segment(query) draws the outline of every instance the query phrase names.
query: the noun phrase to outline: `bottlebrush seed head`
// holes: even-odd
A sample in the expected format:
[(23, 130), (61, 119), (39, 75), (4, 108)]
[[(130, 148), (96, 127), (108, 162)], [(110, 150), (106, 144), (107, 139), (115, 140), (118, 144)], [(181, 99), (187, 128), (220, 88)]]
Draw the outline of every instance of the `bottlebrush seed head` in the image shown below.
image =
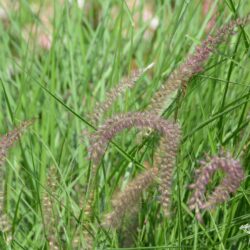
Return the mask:
[(99, 128), (94, 134), (91, 141), (90, 156), (94, 163), (93, 168), (93, 175), (96, 175), (98, 165), (101, 158), (104, 153), (108, 143), (115, 135), (125, 129), (134, 127), (139, 128), (150, 128), (159, 132), (162, 136), (159, 148), (156, 154), (155, 168), (156, 167), (161, 170), (159, 172), (160, 185), (161, 199), (164, 210), (165, 215), (168, 215), (169, 211), (170, 196), (171, 190), (171, 184), (173, 171), (175, 164), (175, 160), (180, 140), (180, 130), (178, 125), (161, 118), (154, 114), (150, 113), (144, 113), (137, 112), (131, 113), (123, 114), (116, 116), (106, 121), (106, 123)]
[(225, 40), (228, 35), (235, 35), (235, 28), (238, 26), (243, 26), (249, 23), (250, 19), (250, 14), (243, 18), (239, 18), (230, 22), (217, 30), (214, 36), (209, 35), (201, 44), (197, 46), (193, 54), (190, 55), (184, 63), (180, 65), (177, 69), (173, 71), (165, 82), (155, 94), (152, 98), (151, 104), (146, 108), (152, 112), (156, 112), (160, 116), (164, 107), (165, 102), (169, 95), (180, 88), (185, 92), (188, 80), (194, 75), (202, 71), (203, 71), (203, 65), (208, 59), (211, 54), (215, 52), (216, 47)]
[[(239, 161), (232, 158), (229, 153), (225, 154), (225, 153), (219, 157), (215, 156), (207, 160), (207, 162), (202, 162), (202, 168), (196, 171), (196, 181), (189, 188), (193, 190), (193, 194), (189, 201), (189, 206), (191, 210), (196, 209), (196, 216), (199, 221), (201, 221), (201, 217), (200, 210), (205, 210), (214, 207), (219, 204), (227, 200), (230, 194), (236, 192), (236, 191), (244, 177), (244, 174)], [(219, 169), (225, 172), (225, 177), (221, 183), (208, 198), (206, 202), (204, 199), (206, 187), (211, 179), (214, 173)]]
[(175, 131), (179, 129), (178, 125), (165, 120), (151, 113), (136, 112), (132, 113), (129, 113), (118, 115), (108, 120), (93, 134), (89, 151), (91, 160), (93, 160), (94, 164), (98, 165), (101, 157), (104, 153), (108, 143), (114, 136), (125, 129), (134, 127), (139, 128), (151, 128), (168, 137), (169, 141), (174, 140)]
[[(14, 143), (18, 140), (25, 130), (28, 127), (34, 122), (32, 121), (25, 121), (19, 126), (13, 130), (4, 135), (0, 138), (0, 176), (1, 180), (0, 189), (0, 231), (2, 231), (7, 233), (9, 232), (11, 228), (11, 224), (9, 219), (7, 215), (4, 211), (4, 188), (3, 186), (5, 178), (4, 177), (4, 170), (2, 167), (5, 161), (8, 151)], [(7, 240), (11, 240), (11, 236), (9, 235)]]
[(5, 161), (7, 153), (10, 148), (20, 137), (23, 134), (27, 127), (29, 127), (33, 122), (33, 120), (29, 121), (24, 121), (23, 123), (13, 130), (4, 135), (0, 138), (0, 166), (2, 166)]
[(140, 174), (133, 180), (128, 184), (124, 191), (118, 193), (112, 201), (113, 209), (110, 213), (106, 215), (104, 219), (103, 226), (107, 227), (116, 228), (120, 226), (122, 222), (122, 220), (125, 214), (133, 211), (133, 209), (137, 207), (140, 197), (143, 191), (147, 189), (154, 181), (156, 177), (158, 172), (158, 168), (152, 168)]
[(98, 124), (103, 114), (108, 110), (118, 97), (122, 95), (128, 89), (133, 88), (135, 84), (144, 73), (155, 65), (152, 63), (145, 68), (141, 70), (134, 70), (130, 76), (128, 76), (122, 80), (120, 84), (112, 89), (110, 91), (107, 95), (106, 100), (97, 104), (94, 112), (91, 119), (93, 124)]
[(47, 240), (51, 250), (59, 250), (59, 248), (56, 235), (57, 235), (57, 231), (56, 226), (57, 228), (57, 223), (54, 212), (53, 197), (52, 199), (51, 194), (54, 195), (55, 196), (56, 189), (57, 185), (57, 180), (56, 182), (57, 174), (56, 169), (53, 165), (49, 170), (47, 182), (47, 186), (48, 188), (51, 193), (50, 195), (47, 191), (44, 192), (43, 201), (43, 209), (44, 225), (46, 233)]

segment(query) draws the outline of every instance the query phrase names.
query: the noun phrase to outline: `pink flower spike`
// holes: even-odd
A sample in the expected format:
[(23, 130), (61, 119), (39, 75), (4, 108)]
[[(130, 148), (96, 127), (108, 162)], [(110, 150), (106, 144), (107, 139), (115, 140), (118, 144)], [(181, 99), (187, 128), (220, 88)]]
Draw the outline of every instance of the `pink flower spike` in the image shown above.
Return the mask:
[[(200, 221), (200, 210), (206, 210), (211, 208), (227, 200), (228, 200), (230, 194), (235, 193), (244, 177), (244, 174), (239, 161), (232, 158), (229, 153), (225, 154), (224, 152), (220, 157), (216, 156), (212, 158), (207, 156), (207, 163), (202, 166), (200, 170), (197, 174), (195, 183), (190, 185), (194, 191), (192, 196), (189, 201), (189, 206), (192, 211), (195, 207), (198, 220)], [(226, 174), (223, 180), (219, 186), (217, 186), (213, 193), (210, 195), (206, 201), (204, 199), (206, 187), (211, 179), (216, 170), (221, 169)]]

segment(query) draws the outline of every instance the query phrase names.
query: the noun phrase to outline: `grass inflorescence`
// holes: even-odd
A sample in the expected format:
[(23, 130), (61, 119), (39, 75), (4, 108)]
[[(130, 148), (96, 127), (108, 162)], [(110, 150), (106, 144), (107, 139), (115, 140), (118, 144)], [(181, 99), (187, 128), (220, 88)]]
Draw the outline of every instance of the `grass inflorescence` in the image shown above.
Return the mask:
[[(69, 1), (65, 0), (47, 1), (16, 1), (3, 0), (0, 4), (0, 34), (1, 40), (0, 81), (1, 119), (0, 156), (1, 185), (0, 194), (0, 249), (127, 249), (166, 249), (170, 248), (187, 249), (246, 249), (249, 245), (249, 235), (246, 229), (250, 219), (249, 182), (249, 140), (250, 136), (249, 115), (250, 86), (249, 81), (249, 19), (250, 6), (248, 1), (180, 1), (139, 1), (135, 0), (117, 1)], [(37, 117), (31, 122), (25, 117)], [(17, 126), (20, 120), (25, 121)]]

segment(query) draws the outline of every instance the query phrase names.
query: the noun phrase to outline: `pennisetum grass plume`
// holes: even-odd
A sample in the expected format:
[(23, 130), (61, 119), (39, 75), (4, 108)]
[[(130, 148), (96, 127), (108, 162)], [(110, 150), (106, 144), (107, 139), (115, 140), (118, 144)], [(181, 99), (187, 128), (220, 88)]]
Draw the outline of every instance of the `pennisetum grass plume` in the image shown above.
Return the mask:
[(154, 183), (158, 173), (158, 168), (152, 168), (140, 174), (133, 180), (128, 184), (124, 191), (120, 192), (113, 198), (112, 203), (113, 210), (105, 216), (103, 224), (104, 227), (111, 228), (117, 228), (121, 225), (123, 217), (124, 217), (125, 213), (133, 211), (136, 206), (137, 208), (138, 202), (143, 191), (147, 189), (150, 185)]
[[(92, 136), (91, 141), (90, 154), (90, 158), (93, 162), (92, 175), (92, 181), (96, 175), (99, 163), (101, 158), (104, 153), (109, 142), (114, 136), (125, 129), (130, 128), (150, 128), (160, 133), (164, 139), (161, 141), (160, 148), (158, 155), (157, 164), (159, 164), (158, 168), (160, 169), (159, 174), (160, 178), (164, 178), (168, 175), (167, 181), (162, 179), (161, 184), (161, 191), (162, 201), (163, 207), (167, 207), (169, 198), (165, 199), (164, 196), (168, 197), (170, 192), (165, 190), (170, 188), (169, 181), (172, 177), (172, 172), (174, 167), (174, 163), (172, 158), (176, 154), (176, 150), (179, 144), (179, 140), (180, 130), (178, 125), (170, 122), (161, 118), (156, 115), (149, 113), (133, 112), (135, 113), (128, 113), (115, 116), (104, 123)], [(91, 205), (93, 198), (93, 193), (91, 193), (91, 196), (87, 205), (86, 210), (87, 214), (91, 212)], [(166, 162), (169, 156), (171, 157), (169, 163)], [(161, 154), (165, 154), (163, 153), (167, 154), (161, 159)], [(168, 151), (161, 152), (163, 149)], [(164, 214), (167, 214), (166, 210)]]
[(125, 227), (119, 228), (121, 231), (121, 247), (126, 248), (133, 247), (135, 243), (135, 240), (137, 236), (138, 232), (138, 230), (137, 230), (139, 225), (138, 220), (139, 214), (140, 204), (137, 204), (136, 206), (129, 210), (129, 215), (128, 213), (126, 218), (125, 216), (125, 222), (124, 220)]
[[(33, 123), (32, 119), (31, 121), (25, 121), (23, 122), (17, 127), (0, 138), (0, 182), (1, 180), (0, 189), (0, 230), (6, 233), (7, 235), (11, 228), (11, 225), (8, 217), (4, 210), (5, 205), (4, 196), (4, 181), (5, 179), (3, 166), (7, 156), (7, 154), (9, 150), (25, 131), (27, 127), (28, 127)], [(8, 234), (7, 236), (7, 244), (12, 239)]]
[(33, 120), (29, 121), (25, 121), (22, 123), (16, 128), (0, 138), (0, 167), (4, 164), (7, 154), (8, 151), (13, 145), (20, 137), (23, 134), (27, 127), (29, 127), (33, 122)]
[(196, 74), (203, 71), (203, 67), (204, 63), (208, 60), (209, 56), (214, 53), (218, 45), (223, 42), (228, 35), (234, 35), (236, 26), (243, 26), (249, 23), (250, 19), (250, 14), (245, 17), (236, 19), (232, 21), (218, 29), (214, 36), (209, 35), (200, 45), (196, 47), (195, 52), (189, 56), (186, 61), (173, 71), (165, 82), (160, 88), (154, 95), (150, 104), (147, 109), (151, 112), (157, 113), (160, 117), (161, 116), (166, 100), (172, 93), (180, 88), (185, 91), (189, 79)]
[[(203, 221), (201, 215), (200, 210), (206, 210), (211, 208), (227, 200), (230, 194), (236, 192), (236, 191), (244, 177), (243, 170), (239, 161), (232, 158), (232, 157), (228, 152), (226, 155), (224, 152), (222, 156), (207, 157), (207, 161), (201, 161), (202, 168), (196, 170), (196, 179), (195, 183), (190, 185), (190, 189), (194, 191), (192, 196), (189, 201), (189, 206), (191, 210), (195, 210), (196, 214), (196, 218), (201, 222)], [(206, 200), (204, 199), (206, 187), (211, 179), (216, 170), (222, 170), (225, 174), (224, 178), (220, 185), (218, 185), (212, 194)]]
[(95, 108), (93, 115), (91, 116), (91, 120), (93, 124), (98, 125), (99, 121), (100, 123), (101, 118), (107, 111), (119, 96), (120, 96), (129, 89), (134, 87), (135, 84), (143, 74), (154, 66), (154, 63), (152, 63), (145, 68), (141, 70), (134, 70), (131, 75), (126, 77), (122, 80), (120, 84), (112, 89), (107, 94), (106, 100), (103, 102), (98, 103)]
[(51, 197), (51, 195), (55, 195), (57, 183), (56, 176), (57, 178), (56, 170), (55, 166), (49, 169), (49, 170), (47, 182), (47, 186), (49, 190), (50, 193), (46, 192), (44, 193), (42, 205), (43, 206), (43, 210), (44, 228), (46, 233), (46, 237), (50, 248), (52, 250), (59, 250), (58, 241), (56, 237), (57, 233), (57, 224), (53, 203), (53, 197)]
[(160, 186), (159, 190), (160, 190), (161, 197), (160, 198), (164, 213), (167, 218), (170, 214), (170, 205), (171, 193), (172, 179), (174, 168), (176, 161), (176, 156), (177, 154), (180, 141), (180, 131), (181, 130), (178, 129), (174, 130), (172, 135), (174, 139), (175, 140), (170, 140), (166, 137), (162, 137), (160, 141), (160, 144), (156, 152), (154, 163), (155, 168), (156, 167), (160, 167), (159, 178)]
[(42, 204), (43, 211), (44, 227), (45, 233), (50, 249), (51, 250), (59, 250), (58, 242), (56, 237), (57, 233), (56, 226), (57, 228), (57, 222), (55, 216), (53, 203), (53, 199), (50, 195), (55, 195), (57, 183), (56, 177), (57, 177), (56, 171), (56, 167), (51, 167), (48, 174), (47, 185), (46, 185), (49, 190), (50, 194), (46, 191), (44, 192)]

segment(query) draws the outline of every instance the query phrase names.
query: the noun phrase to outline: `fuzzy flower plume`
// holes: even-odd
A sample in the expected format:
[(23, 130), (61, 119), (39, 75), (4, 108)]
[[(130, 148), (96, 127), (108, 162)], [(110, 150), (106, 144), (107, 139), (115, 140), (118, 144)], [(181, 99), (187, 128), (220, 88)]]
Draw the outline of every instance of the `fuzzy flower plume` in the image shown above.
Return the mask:
[(140, 70), (137, 70), (133, 71), (131, 75), (122, 80), (120, 84), (112, 89), (110, 91), (107, 95), (106, 100), (97, 104), (91, 120), (92, 120), (93, 124), (98, 124), (101, 118), (108, 110), (119, 96), (120, 96), (129, 89), (133, 88), (135, 84), (144, 73), (155, 65), (152, 63), (144, 69)]
[(8, 216), (7, 215), (4, 210), (4, 192), (1, 191), (0, 194), (0, 231), (6, 234), (6, 243), (9, 244), (9, 243), (12, 239), (12, 236), (10, 235), (11, 227), (11, 223)]
[[(93, 177), (96, 175), (99, 163), (105, 151), (108, 144), (113, 137), (117, 134), (125, 129), (134, 127), (143, 129), (146, 128), (150, 128), (160, 133), (164, 139), (161, 140), (160, 147), (159, 151), (157, 155), (157, 168), (160, 169), (159, 174), (160, 179), (165, 177), (166, 179), (161, 180), (161, 184), (162, 200), (163, 207), (167, 207), (168, 203), (170, 190), (166, 190), (170, 188), (170, 181), (172, 177), (172, 172), (174, 167), (174, 163), (173, 159), (176, 154), (178, 145), (179, 145), (180, 130), (178, 125), (161, 118), (159, 116), (149, 113), (133, 112), (135, 113), (129, 113), (118, 115), (106, 121), (93, 135), (91, 139), (90, 156), (93, 163), (93, 167), (92, 171)], [(90, 205), (87, 205), (87, 211), (92, 208)], [(161, 156), (165, 154), (165, 157)]]
[(158, 169), (156, 168), (152, 168), (140, 174), (133, 180), (128, 184), (124, 191), (120, 192), (116, 195), (112, 201), (113, 210), (105, 216), (104, 220), (103, 225), (104, 226), (108, 228), (118, 228), (121, 224), (125, 214), (128, 212), (133, 212), (133, 210), (137, 208), (138, 202), (143, 191), (147, 189), (151, 184), (153, 184), (158, 173)]
[[(192, 196), (189, 202), (190, 209), (196, 211), (196, 217), (201, 223), (202, 221), (200, 210), (206, 210), (215, 207), (216, 205), (228, 200), (230, 194), (236, 192), (236, 191), (244, 177), (244, 174), (239, 161), (233, 159), (229, 153), (220, 156), (216, 156), (212, 158), (207, 157), (207, 161), (201, 161), (202, 168), (196, 170), (196, 180), (194, 184), (190, 185), (190, 189), (194, 191)], [(225, 174), (224, 178), (220, 185), (218, 185), (212, 194), (205, 200), (205, 195), (206, 187), (211, 179), (216, 170), (222, 170)]]
[[(1, 179), (0, 188), (0, 231), (4, 232), (8, 234), (11, 228), (11, 224), (7, 215), (4, 210), (5, 201), (4, 196), (4, 181), (5, 179), (3, 166), (7, 156), (7, 154), (9, 150), (13, 145), (20, 137), (23, 134), (27, 127), (28, 127), (34, 122), (32, 121), (26, 121), (22, 123), (18, 127), (4, 135), (0, 138), (0, 181)], [(11, 242), (11, 237), (7, 236), (7, 244), (10, 240)]]
[(55, 167), (53, 167), (49, 169), (47, 183), (46, 187), (48, 188), (50, 193), (49, 194), (46, 190), (44, 193), (43, 200), (42, 202), (43, 208), (44, 228), (46, 232), (46, 238), (47, 238), (50, 249), (51, 250), (59, 250), (59, 247), (57, 241), (57, 237), (56, 239), (57, 232), (56, 228), (57, 224), (54, 213), (53, 204), (53, 197), (51, 197), (51, 195), (55, 195), (57, 184), (56, 178), (57, 176)]
[(170, 214), (170, 207), (171, 193), (172, 179), (175, 163), (176, 165), (176, 156), (177, 154), (180, 141), (180, 131), (181, 130), (178, 129), (174, 130), (172, 135), (174, 139), (175, 140), (170, 140), (166, 137), (162, 137), (160, 141), (160, 144), (156, 152), (155, 160), (154, 165), (160, 167), (159, 178), (160, 186), (159, 190), (160, 190), (161, 197), (160, 197), (163, 210), (164, 213), (167, 218)]
[(25, 121), (20, 125), (16, 128), (0, 138), (0, 167), (4, 164), (7, 154), (8, 151), (13, 145), (20, 137), (25, 131), (27, 127), (29, 127), (33, 122), (33, 120), (29, 121)]
[(109, 119), (101, 126), (99, 128), (92, 136), (91, 141), (90, 153), (91, 159), (95, 165), (98, 165), (105, 151), (108, 144), (112, 139), (114, 137), (120, 132), (126, 129), (131, 128), (150, 128), (166, 136), (171, 140), (176, 139), (172, 136), (176, 130), (178, 126), (177, 125), (159, 117), (151, 113), (145, 112), (130, 112), (132, 113), (121, 114)]
[(217, 46), (225, 40), (227, 36), (235, 34), (235, 28), (238, 26), (243, 26), (250, 22), (250, 14), (243, 18), (239, 18), (230, 22), (218, 29), (214, 36), (209, 35), (200, 45), (196, 47), (194, 53), (189, 56), (186, 61), (175, 70), (173, 71), (165, 82), (155, 94), (152, 99), (151, 103), (148, 108), (151, 112), (155, 112), (159, 115), (161, 115), (164, 108), (165, 101), (172, 93), (182, 87), (183, 93), (185, 90), (188, 82), (191, 77), (204, 70), (203, 67), (204, 63), (208, 60), (209, 56), (214, 53)]

